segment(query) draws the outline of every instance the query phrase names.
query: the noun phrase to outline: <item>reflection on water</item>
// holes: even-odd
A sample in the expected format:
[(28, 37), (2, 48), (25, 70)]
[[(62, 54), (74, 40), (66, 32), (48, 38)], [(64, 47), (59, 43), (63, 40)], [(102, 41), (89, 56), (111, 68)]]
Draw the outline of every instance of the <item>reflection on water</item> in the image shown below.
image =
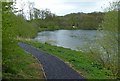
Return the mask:
[(70, 48), (74, 50), (83, 50), (84, 48), (84, 51), (86, 47), (90, 42), (92, 46), (93, 43), (94, 45), (96, 41), (95, 40), (98, 35), (96, 30), (57, 30), (55, 31), (46, 31), (38, 33), (38, 36), (34, 39), (36, 40), (43, 43), (47, 42), (48, 43), (53, 45), (60, 46), (67, 48)]

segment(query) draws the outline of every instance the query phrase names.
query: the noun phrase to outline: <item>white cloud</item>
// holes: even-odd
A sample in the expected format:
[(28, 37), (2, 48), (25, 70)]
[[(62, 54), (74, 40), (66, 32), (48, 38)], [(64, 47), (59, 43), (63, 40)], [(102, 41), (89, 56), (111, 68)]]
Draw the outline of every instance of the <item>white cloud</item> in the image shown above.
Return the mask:
[[(106, 7), (110, 4), (108, 3), (114, 0), (30, 0), (28, 1), (33, 1), (35, 3), (35, 7), (39, 9), (43, 9), (47, 8), (51, 10), (51, 12), (56, 14), (59, 15), (63, 15), (74, 12), (89, 12), (98, 11), (102, 11), (103, 9), (101, 7), (105, 8)], [(16, 1), (20, 1), (22, 0), (18, 0)]]

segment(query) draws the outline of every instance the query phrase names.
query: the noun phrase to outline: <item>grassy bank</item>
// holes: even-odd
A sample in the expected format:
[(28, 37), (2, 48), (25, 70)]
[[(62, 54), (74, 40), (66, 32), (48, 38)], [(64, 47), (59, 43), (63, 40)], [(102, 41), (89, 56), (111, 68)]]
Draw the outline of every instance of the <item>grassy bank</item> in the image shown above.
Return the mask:
[(53, 55), (56, 56), (61, 59), (71, 67), (77, 71), (86, 78), (89, 79), (109, 79), (114, 78), (114, 77), (111, 71), (109, 70), (107, 70), (103, 67), (102, 66), (98, 61), (89, 54), (84, 53), (79, 51), (80, 52), (72, 50), (65, 48), (54, 46), (52, 46), (46, 43), (45, 44), (39, 43), (35, 41), (26, 41), (26, 43), (30, 44), (35, 47), (45, 52), (49, 52), (48, 53)]
[(40, 79), (44, 78), (43, 75), (43, 73), (41, 69), (42, 68), (38, 61), (35, 57), (30, 54), (29, 54), (19, 47), (18, 44), (17, 38), (19, 37), (26, 38), (31, 38), (35, 36), (37, 32), (36, 28), (34, 27), (32, 23), (27, 22), (23, 17), (14, 15), (13, 13), (8, 10), (4, 11), (6, 10), (4, 9), (7, 4), (8, 6), (8, 3), (2, 3), (3, 10), (2, 15), (2, 20), (3, 18), (2, 25), (2, 78), (5, 79), (9, 79), (7, 80), (14, 79)]
[(7, 45), (7, 47), (3, 47), (3, 79), (39, 79), (43, 78), (43, 76), (42, 71), (40, 67), (41, 67), (40, 64), (39, 64), (37, 59), (30, 54), (27, 53), (23, 50), (17, 45), (17, 41), (16, 43), (9, 44), (9, 48)]

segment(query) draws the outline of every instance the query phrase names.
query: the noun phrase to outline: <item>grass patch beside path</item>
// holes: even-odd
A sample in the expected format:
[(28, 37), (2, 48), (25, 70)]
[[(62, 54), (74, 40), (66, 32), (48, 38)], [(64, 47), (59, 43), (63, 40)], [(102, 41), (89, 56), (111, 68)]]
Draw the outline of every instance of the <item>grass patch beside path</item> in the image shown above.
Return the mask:
[(12, 44), (8, 44), (10, 45), (6, 47), (7, 46), (3, 47), (3, 79), (42, 79), (43, 77), (43, 72), (42, 72), (40, 64), (39, 64), (37, 59), (30, 54), (27, 53), (16, 44), (18, 43), (10, 43)]
[(44, 50), (43, 51), (53, 55), (56, 56), (61, 59), (66, 63), (71, 66), (71, 67), (77, 71), (86, 78), (89, 79), (110, 79), (114, 78), (111, 71), (105, 69), (96, 61), (88, 55), (79, 51), (80, 52), (72, 50), (65, 48), (54, 46), (44, 43), (46, 44), (44, 44), (34, 41), (26, 41), (25, 43), (31, 44), (33, 46), (40, 49), (40, 50)]

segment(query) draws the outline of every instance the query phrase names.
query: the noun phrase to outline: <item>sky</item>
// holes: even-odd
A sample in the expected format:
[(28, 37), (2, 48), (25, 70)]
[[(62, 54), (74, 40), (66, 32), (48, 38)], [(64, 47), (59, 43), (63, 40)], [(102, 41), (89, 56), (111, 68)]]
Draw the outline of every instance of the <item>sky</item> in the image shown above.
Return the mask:
[(96, 11), (98, 12), (100, 11), (104, 11), (105, 8), (109, 6), (109, 2), (116, 1), (114, 0), (17, 0), (17, 6), (15, 7), (19, 8), (20, 8), (20, 7), (23, 1), (25, 4), (27, 1), (34, 2), (34, 4), (35, 8), (42, 9), (50, 9), (51, 12), (59, 16), (62, 16), (70, 13), (74, 13), (81, 12), (88, 13)]

